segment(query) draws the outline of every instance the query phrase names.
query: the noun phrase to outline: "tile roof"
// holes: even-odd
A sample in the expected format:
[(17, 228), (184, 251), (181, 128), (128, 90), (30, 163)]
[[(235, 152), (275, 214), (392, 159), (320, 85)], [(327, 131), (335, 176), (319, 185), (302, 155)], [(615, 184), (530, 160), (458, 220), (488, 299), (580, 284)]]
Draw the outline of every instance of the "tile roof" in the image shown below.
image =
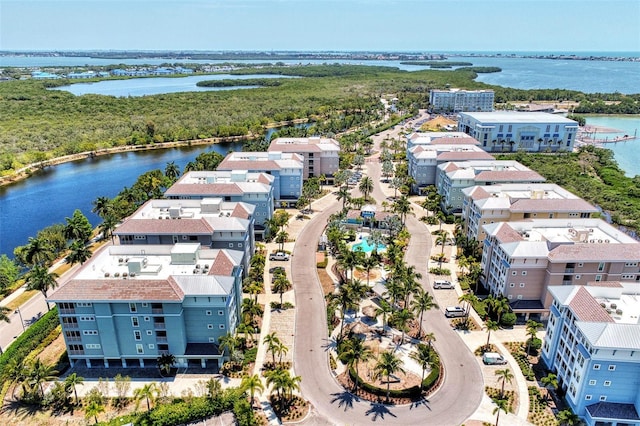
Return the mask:
[(438, 161), (452, 161), (475, 160), (490, 160), (495, 159), (493, 156), (486, 152), (466, 151), (450, 151), (441, 153), (437, 157)]
[(541, 182), (545, 181), (545, 178), (533, 171), (519, 170), (494, 170), (488, 171), (482, 171), (476, 175), (475, 180), (478, 181), (488, 182), (511, 181), (516, 180), (520, 181)]
[(143, 219), (129, 218), (121, 225), (116, 228), (112, 234), (116, 235), (141, 234), (154, 235), (160, 235), (164, 234), (171, 235), (192, 234), (211, 235), (215, 230), (207, 220), (203, 218), (197, 219)]
[(619, 288), (623, 288), (623, 285), (618, 281), (589, 281), (591, 282), (587, 282), (587, 286), (594, 287), (600, 287)]
[(578, 320), (588, 322), (600, 322), (605, 323), (607, 322), (614, 323), (614, 321), (608, 313), (603, 309), (595, 298), (583, 287), (579, 287), (568, 305), (575, 315)]
[(603, 243), (578, 243), (574, 244), (561, 244), (550, 251), (548, 258), (552, 261), (558, 262), (567, 261), (590, 261), (597, 262), (620, 261), (637, 261), (640, 257), (640, 244), (634, 243), (611, 244)]
[(239, 195), (244, 193), (235, 181), (234, 183), (177, 183), (168, 188), (164, 195), (196, 194), (201, 195), (221, 195), (230, 194)]
[(184, 293), (172, 278), (164, 280), (147, 280), (139, 277), (135, 279), (110, 278), (112, 279), (80, 280), (72, 279), (52, 293), (47, 299), (54, 302), (75, 301), (135, 301), (142, 300), (146, 301), (181, 302), (184, 298)]
[(250, 213), (247, 209), (242, 203), (238, 203), (234, 209), (231, 215), (233, 217), (244, 219), (248, 219), (250, 215)]
[(554, 199), (516, 199), (511, 205), (510, 210), (513, 212), (532, 212), (537, 211), (572, 212), (578, 211), (583, 212), (597, 212), (598, 210), (589, 203), (581, 199), (568, 199), (556, 198)]
[(519, 242), (523, 241), (523, 237), (515, 230), (505, 222), (506, 223), (501, 223), (499, 229), (495, 235), (497, 239), (500, 243), (504, 243)]
[(209, 275), (226, 275), (228, 276), (232, 274), (233, 268), (235, 264), (228, 256), (226, 252), (221, 250), (216, 257), (209, 271)]

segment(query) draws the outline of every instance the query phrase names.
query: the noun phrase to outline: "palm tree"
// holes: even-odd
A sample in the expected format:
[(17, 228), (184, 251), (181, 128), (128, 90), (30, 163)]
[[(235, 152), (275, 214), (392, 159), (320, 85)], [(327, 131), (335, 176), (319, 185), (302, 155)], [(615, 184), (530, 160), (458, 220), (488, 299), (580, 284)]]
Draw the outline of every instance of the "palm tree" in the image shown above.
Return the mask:
[(180, 174), (180, 170), (178, 166), (176, 165), (174, 161), (171, 161), (166, 164), (164, 173), (166, 177), (170, 179), (173, 182), (175, 182), (177, 178), (178, 178)]
[(96, 424), (98, 423), (98, 414), (103, 413), (105, 409), (104, 405), (100, 402), (95, 400), (91, 400), (85, 408), (85, 417), (87, 420), (92, 417), (93, 417)]
[(383, 315), (383, 321), (382, 325), (384, 330), (387, 324), (387, 315), (393, 312), (393, 309), (391, 305), (386, 300), (382, 299), (381, 299), (379, 303), (379, 308), (376, 309), (375, 314), (376, 316), (381, 315)]
[[(361, 262), (361, 265), (363, 268), (367, 273), (367, 287), (369, 287), (370, 281), (370, 271), (380, 265), (380, 261), (379, 257), (372, 254), (364, 257)], [(375, 244), (377, 243), (372, 243)]]
[(404, 342), (405, 333), (408, 331), (408, 324), (411, 319), (413, 319), (413, 314), (409, 310), (405, 308), (397, 312), (393, 316), (393, 321), (394, 325), (402, 331), (402, 335), (400, 344), (401, 346)]
[(66, 389), (73, 388), (73, 395), (75, 396), (76, 404), (77, 406), (78, 404), (78, 392), (76, 388), (77, 385), (84, 385), (84, 377), (80, 376), (79, 376), (75, 373), (70, 373), (64, 381), (64, 385)]
[(229, 332), (224, 335), (218, 338), (218, 344), (219, 348), (223, 353), (226, 352), (228, 353), (230, 359), (232, 359), (236, 348), (238, 344), (238, 338)]
[(23, 389), (25, 384), (26, 379), (26, 375), (27, 369), (26, 369), (24, 360), (19, 361), (15, 358), (8, 359), (8, 361), (0, 377), (4, 380), (8, 381), (14, 384), (12, 392), (12, 397), (15, 397), (15, 390), (19, 383), (23, 383)]
[[(26, 275), (27, 290), (37, 290), (41, 292), (46, 299), (48, 290), (57, 287), (58, 284), (56, 280), (59, 276), (57, 274), (48, 270), (47, 267), (36, 264)], [(50, 310), (48, 300), (47, 303), (47, 309)]]
[(466, 302), (467, 306), (465, 312), (465, 317), (468, 319), (473, 302), (474, 303), (478, 301), (478, 297), (471, 293), (466, 293), (461, 296), (458, 299), (459, 302)]
[(399, 373), (404, 373), (404, 369), (402, 367), (402, 363), (401, 359), (397, 357), (394, 353), (390, 351), (382, 352), (374, 368), (374, 376), (377, 378), (386, 377), (387, 381), (387, 385), (386, 402), (389, 403), (390, 389), (390, 376)]
[(534, 320), (528, 320), (526, 324), (526, 330), (527, 334), (529, 337), (527, 341), (527, 356), (528, 354), (529, 356), (530, 352), (531, 343), (536, 339), (538, 330), (542, 327), (543, 327), (543, 324), (538, 322)]
[(581, 422), (580, 417), (574, 413), (570, 409), (566, 409), (557, 413), (557, 419), (561, 426), (578, 426)]
[(499, 328), (499, 323), (490, 319), (486, 321), (485, 326), (486, 329), (488, 334), (487, 339), (486, 346), (488, 349), (490, 342), (490, 338), (492, 330), (493, 331), (497, 331)]
[(496, 407), (493, 411), (493, 415), (497, 413), (496, 422), (496, 426), (498, 426), (499, 422), (500, 411), (505, 411), (503, 412), (507, 413), (508, 407), (508, 401), (505, 399), (493, 399), (493, 401), (496, 405)]
[(283, 301), (283, 293), (291, 290), (292, 286), (290, 282), (285, 275), (278, 275), (275, 279), (271, 286), (273, 291), (280, 294), (280, 306), (282, 309)]
[(171, 371), (171, 369), (175, 363), (176, 359), (174, 355), (169, 353), (163, 353), (157, 360), (159, 368), (161, 372), (168, 375)]
[(279, 359), (279, 364), (282, 364), (282, 357), (288, 353), (288, 347), (281, 342), (275, 347), (275, 352), (277, 352)]
[(547, 390), (547, 401), (549, 398), (549, 389), (554, 389), (554, 390), (558, 388), (558, 380), (557, 375), (552, 373), (548, 373), (546, 376), (541, 378), (541, 382)]
[(412, 294), (422, 288), (419, 280), (423, 279), (422, 278), (422, 274), (416, 271), (416, 267), (412, 265), (408, 266), (404, 265), (400, 270), (401, 278), (403, 287), (404, 297), (404, 307), (408, 307), (409, 303), (409, 299)]
[(70, 252), (65, 259), (68, 264), (72, 265), (78, 263), (82, 264), (89, 259), (92, 255), (91, 250), (82, 241), (76, 240), (71, 244), (70, 248)]
[(267, 351), (272, 353), (273, 359), (273, 365), (275, 366), (276, 365), (276, 361), (275, 359), (277, 348), (281, 343), (280, 339), (277, 337), (276, 332), (272, 332), (272, 333), (266, 335), (263, 340), (263, 344), (267, 344)]
[(432, 347), (432, 342), (434, 342), (437, 340), (435, 334), (432, 332), (425, 334), (424, 339), (422, 340), (426, 341), (429, 347)]
[(411, 307), (414, 313), (419, 315), (419, 338), (422, 334), (423, 315), (425, 311), (435, 308), (438, 308), (438, 305), (436, 304), (432, 295), (421, 288), (419, 289), (411, 302)]
[(8, 323), (11, 323), (10, 318), (8, 314), (12, 311), (8, 308), (3, 306), (0, 306), (0, 321)]
[(431, 347), (421, 343), (416, 346), (416, 351), (410, 353), (410, 358), (415, 361), (419, 364), (422, 370), (420, 386), (421, 393), (423, 389), (423, 383), (426, 370), (429, 366), (433, 364), (437, 356)]
[(251, 376), (246, 375), (242, 379), (240, 387), (244, 390), (250, 392), (250, 398), (252, 407), (254, 403), (254, 396), (257, 391), (260, 395), (264, 390), (264, 386), (260, 377), (258, 374), (255, 374)]
[(155, 382), (147, 384), (140, 388), (136, 388), (134, 391), (134, 397), (136, 401), (136, 409), (140, 401), (144, 399), (146, 401), (147, 409), (148, 413), (151, 407), (151, 403), (154, 402), (157, 394), (157, 386)]
[(54, 250), (51, 244), (47, 241), (41, 238), (37, 238), (29, 237), (28, 242), (25, 248), (23, 256), (26, 263), (30, 266), (40, 265), (41, 266), (48, 266), (54, 258)]
[(338, 264), (345, 272), (350, 271), (349, 278), (352, 282), (353, 279), (353, 272), (354, 268), (360, 264), (361, 256), (365, 253), (361, 252), (355, 252), (351, 250), (347, 247), (344, 248), (346, 249), (342, 251), (338, 259)]
[(279, 245), (279, 251), (284, 251), (284, 244), (288, 241), (289, 235), (286, 231), (283, 230), (277, 233), (275, 240)]
[(244, 319), (245, 323), (252, 324), (254, 323), (254, 319), (259, 316), (263, 314), (263, 309), (261, 305), (257, 303), (254, 299), (248, 298), (244, 298), (242, 304), (242, 312)]
[(54, 380), (58, 373), (52, 365), (48, 365), (40, 361), (40, 359), (37, 359), (29, 364), (27, 368), (26, 378), (32, 389), (36, 389), (41, 397), (44, 397), (43, 383)]
[(344, 345), (340, 354), (340, 360), (346, 364), (349, 369), (354, 368), (355, 374), (354, 393), (357, 393), (359, 373), (358, 366), (359, 361), (366, 362), (373, 357), (373, 353), (371, 349), (364, 344), (364, 339), (354, 336), (345, 341)]
[(504, 398), (504, 393), (505, 383), (511, 383), (515, 376), (513, 374), (510, 369), (506, 368), (507, 369), (497, 370), (493, 373), (497, 376), (499, 376), (499, 380), (502, 382), (501, 387), (501, 391), (500, 398)]
[(406, 216), (412, 212), (410, 203), (406, 195), (402, 195), (400, 198), (395, 201), (392, 208), (394, 212), (399, 214), (401, 218), (402, 225), (404, 225), (406, 220)]
[(91, 211), (102, 218), (106, 217), (108, 213), (110, 213), (113, 208), (113, 203), (111, 199), (105, 196), (101, 196), (97, 198), (92, 202), (94, 207)]
[(114, 235), (113, 237), (113, 232), (119, 222), (115, 215), (109, 213), (104, 217), (103, 221), (98, 228), (102, 235), (102, 239), (106, 240), (107, 238), (111, 238), (113, 242)]
[(373, 190), (374, 186), (373, 181), (370, 176), (365, 176), (361, 181), (358, 188), (363, 195), (364, 195), (364, 199), (367, 200), (369, 195)]

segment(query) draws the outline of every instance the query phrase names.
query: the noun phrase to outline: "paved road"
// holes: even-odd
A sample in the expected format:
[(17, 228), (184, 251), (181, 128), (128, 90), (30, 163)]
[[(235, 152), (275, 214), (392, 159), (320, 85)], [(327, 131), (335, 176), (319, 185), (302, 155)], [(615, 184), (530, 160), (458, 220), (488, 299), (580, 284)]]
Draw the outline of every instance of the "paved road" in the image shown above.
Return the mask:
[(23, 328), (21, 324), (20, 315), (26, 328), (29, 325), (47, 312), (47, 308), (42, 294), (38, 293), (21, 306), (18, 311), (12, 312), (9, 316), (11, 321), (10, 323), (0, 322), (0, 349), (5, 350), (7, 346), (23, 332)]
[[(431, 311), (424, 314), (424, 327), (435, 334), (437, 339), (435, 346), (440, 354), (446, 373), (444, 385), (425, 402), (408, 406), (387, 406), (371, 403), (357, 399), (338, 384), (330, 371), (327, 354), (328, 341), (325, 306), (322, 291), (315, 268), (315, 253), (317, 242), (329, 215), (339, 209), (340, 204), (336, 201), (310, 222), (299, 235), (295, 246), (292, 264), (292, 274), (296, 298), (296, 335), (294, 351), (295, 373), (302, 377), (301, 389), (304, 396), (314, 405), (316, 412), (308, 424), (330, 423), (344, 425), (384, 421), (385, 425), (421, 425), (426, 424), (449, 425), (460, 425), (474, 412), (481, 402), (483, 390), (483, 381), (481, 371), (474, 357), (450, 326), (441, 311)], [(429, 289), (426, 271), (431, 243), (428, 229), (414, 217), (410, 215), (406, 224), (412, 236), (406, 255), (407, 262), (416, 266), (423, 275), (423, 288)], [(375, 183), (379, 183), (380, 163), (370, 161), (367, 165), (368, 173)], [(372, 195), (381, 202), (385, 196), (377, 184)], [(381, 135), (377, 142), (385, 136)]]

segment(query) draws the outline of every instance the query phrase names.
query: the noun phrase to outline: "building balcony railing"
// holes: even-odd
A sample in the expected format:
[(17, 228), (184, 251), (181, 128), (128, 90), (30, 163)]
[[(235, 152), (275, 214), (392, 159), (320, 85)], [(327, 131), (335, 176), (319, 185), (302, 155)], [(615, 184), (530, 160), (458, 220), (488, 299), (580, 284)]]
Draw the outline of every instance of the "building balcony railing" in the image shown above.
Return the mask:
[(563, 280), (562, 283), (562, 285), (572, 285), (572, 281), (570, 280)]
[(575, 268), (565, 268), (565, 273), (573, 273), (575, 272)]
[(70, 355), (84, 355), (84, 350), (69, 350), (68, 353)]
[(168, 338), (166, 337), (157, 337), (156, 339), (157, 343), (168, 343)]
[(163, 308), (152, 308), (152, 313), (155, 314), (162, 314), (163, 312)]
[(80, 337), (73, 337), (67, 336), (66, 338), (67, 342), (81, 342), (82, 340), (82, 338)]
[(62, 314), (75, 314), (75, 312), (76, 312), (74, 308), (69, 308), (71, 309), (59, 309), (59, 313)]
[(79, 325), (76, 323), (63, 323), (63, 328), (69, 330), (77, 330), (79, 329)]
[(158, 322), (154, 323), (154, 329), (158, 330), (162, 330), (166, 329), (166, 323), (162, 322)]

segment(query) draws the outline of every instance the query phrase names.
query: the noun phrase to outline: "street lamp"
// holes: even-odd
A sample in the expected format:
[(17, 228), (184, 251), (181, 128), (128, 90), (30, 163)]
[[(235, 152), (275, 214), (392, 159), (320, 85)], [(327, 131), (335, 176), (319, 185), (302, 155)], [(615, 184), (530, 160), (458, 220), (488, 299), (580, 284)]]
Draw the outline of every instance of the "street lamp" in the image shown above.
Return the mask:
[(19, 308), (18, 307), (15, 311), (15, 313), (17, 313), (19, 315), (21, 324), (23, 329), (23, 333), (26, 329), (25, 328), (24, 322), (22, 317), (21, 312)]

